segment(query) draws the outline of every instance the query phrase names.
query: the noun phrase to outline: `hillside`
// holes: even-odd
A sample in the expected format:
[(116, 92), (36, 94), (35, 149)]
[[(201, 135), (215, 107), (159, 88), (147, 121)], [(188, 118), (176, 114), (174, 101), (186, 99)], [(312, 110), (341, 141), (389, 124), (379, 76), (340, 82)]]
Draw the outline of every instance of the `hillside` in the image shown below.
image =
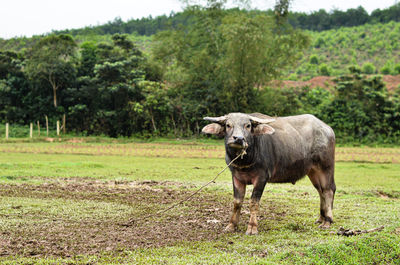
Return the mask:
[[(400, 22), (393, 21), (385, 24), (366, 24), (361, 26), (351, 27), (344, 27), (319, 32), (315, 31), (307, 31), (311, 39), (311, 46), (305, 51), (298, 64), (283, 74), (282, 78), (290, 80), (308, 80), (316, 76), (326, 75), (335, 76), (347, 73), (350, 66), (358, 66), (368, 74), (378, 73), (395, 75), (400, 73)], [(41, 38), (41, 36), (36, 36), (32, 38), (15, 38), (7, 40), (0, 39), (0, 50), (8, 50), (19, 51), (31, 46)], [(79, 43), (86, 41), (101, 42), (111, 42), (111, 35), (82, 34), (74, 36), (75, 40)], [(135, 42), (143, 50), (150, 45), (152, 37), (142, 36), (135, 34), (130, 34), (129, 39)]]
[[(312, 41), (311, 47), (305, 53), (296, 68), (291, 71), (290, 80), (307, 80), (313, 77), (321, 75), (329, 75), (336, 76), (341, 74), (348, 73), (348, 66), (357, 65), (368, 74), (376, 73), (389, 74), (400, 74), (400, 22), (393, 22), (383, 24), (370, 24), (354, 27), (346, 27), (318, 32), (308, 31)], [(373, 67), (368, 67), (364, 65), (371, 63)]]

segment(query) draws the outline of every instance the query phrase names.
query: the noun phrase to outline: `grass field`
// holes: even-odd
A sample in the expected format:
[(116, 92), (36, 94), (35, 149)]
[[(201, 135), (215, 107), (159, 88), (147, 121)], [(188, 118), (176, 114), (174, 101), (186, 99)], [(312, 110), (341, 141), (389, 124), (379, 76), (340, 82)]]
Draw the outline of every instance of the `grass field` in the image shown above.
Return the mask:
[[(116, 142), (98, 143), (73, 140), (60, 142), (4, 142), (0, 144), (0, 264), (115, 264), (119, 263), (138, 264), (321, 264), (400, 264), (400, 148), (337, 148), (336, 179), (337, 189), (334, 207), (334, 223), (329, 230), (321, 230), (314, 224), (319, 212), (319, 196), (307, 177), (295, 184), (268, 184), (261, 201), (258, 236), (245, 236), (249, 215), (247, 202), (243, 207), (239, 231), (232, 234), (223, 234), (223, 229), (227, 224), (232, 202), (232, 192), (230, 172), (224, 172), (217, 181), (190, 200), (163, 214), (134, 222), (132, 226), (123, 226), (132, 218), (138, 218), (166, 208), (185, 197), (212, 178), (225, 166), (223, 144), (216, 142), (183, 141), (148, 143)], [(384, 230), (350, 237), (337, 236), (336, 232), (340, 227), (363, 230), (383, 226)], [(252, 190), (249, 186), (247, 198)]]

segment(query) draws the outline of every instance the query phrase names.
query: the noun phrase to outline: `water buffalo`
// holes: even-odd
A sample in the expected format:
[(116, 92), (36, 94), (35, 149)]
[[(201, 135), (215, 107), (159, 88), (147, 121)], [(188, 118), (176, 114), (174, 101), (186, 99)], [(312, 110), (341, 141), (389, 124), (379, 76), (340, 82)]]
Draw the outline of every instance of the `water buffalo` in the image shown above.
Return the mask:
[(335, 137), (333, 129), (314, 116), (309, 114), (294, 116), (273, 118), (259, 113), (246, 114), (240, 113), (231, 113), (220, 117), (205, 117), (204, 119), (213, 122), (202, 129), (202, 133), (219, 135), (225, 137), (226, 163), (229, 164), (245, 148), (246, 154), (232, 163), (230, 167), (232, 175), (234, 199), (233, 211), (228, 226), (224, 229), (229, 232), (235, 231), (238, 225), (241, 207), (245, 196), (246, 185), (252, 184), (254, 186), (250, 203), (250, 218), (246, 234), (257, 234), (257, 216), (259, 209), (259, 202), (267, 182), (276, 183), (295, 183), (307, 174), (314, 187), (318, 190), (320, 197), (320, 216), (316, 223), (320, 223), (320, 228), (328, 228), (333, 221), (332, 208), (336, 188), (334, 180), (334, 165)]

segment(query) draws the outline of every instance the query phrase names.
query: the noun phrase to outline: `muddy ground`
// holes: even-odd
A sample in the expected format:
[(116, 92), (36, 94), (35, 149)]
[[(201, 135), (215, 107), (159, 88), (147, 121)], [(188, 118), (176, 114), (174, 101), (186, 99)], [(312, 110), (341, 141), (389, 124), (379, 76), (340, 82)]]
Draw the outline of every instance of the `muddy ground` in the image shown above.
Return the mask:
[[(87, 255), (105, 252), (117, 252), (146, 247), (156, 247), (173, 245), (182, 241), (212, 240), (221, 235), (228, 219), (231, 202), (230, 196), (217, 196), (210, 192), (203, 192), (195, 196), (189, 201), (159, 216), (150, 217), (147, 221), (139, 218), (167, 207), (189, 195), (193, 191), (184, 186), (168, 182), (122, 182), (118, 183), (75, 180), (67, 180), (63, 182), (55, 182), (46, 184), (34, 185), (21, 184), (17, 185), (0, 185), (0, 194), (4, 199), (10, 198), (63, 199), (67, 205), (69, 201), (86, 203), (87, 201), (116, 203), (132, 207), (132, 212), (113, 214), (107, 213), (105, 218), (97, 214), (91, 216), (83, 215), (81, 219), (79, 213), (74, 212), (72, 216), (65, 215), (55, 216), (44, 209), (33, 211), (15, 203), (8, 205), (11, 209), (2, 209), (0, 216), (0, 256), (16, 255), (29, 256), (47, 256), (68, 257), (76, 255)], [(130, 226), (124, 226), (132, 217), (140, 219)]]

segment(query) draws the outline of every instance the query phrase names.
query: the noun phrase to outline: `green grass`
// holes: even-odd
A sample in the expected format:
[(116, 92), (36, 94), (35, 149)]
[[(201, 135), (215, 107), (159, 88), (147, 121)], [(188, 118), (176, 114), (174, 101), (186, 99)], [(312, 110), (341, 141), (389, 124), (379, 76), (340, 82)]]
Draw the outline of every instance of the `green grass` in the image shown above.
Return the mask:
[[(267, 184), (261, 203), (259, 227), (260, 234), (256, 236), (244, 235), (248, 219), (248, 203), (245, 203), (238, 232), (233, 234), (218, 233), (228, 221), (227, 209), (211, 218), (221, 219), (221, 225), (213, 229), (207, 227), (197, 233), (216, 233), (213, 239), (195, 240), (188, 238), (161, 246), (132, 248), (121, 244), (119, 251), (111, 251), (106, 248), (95, 254), (79, 251), (80, 242), (69, 242), (68, 238), (60, 237), (60, 244), (76, 246), (72, 256), (55, 255), (45, 256), (36, 256), (28, 249), (18, 254), (8, 255), (1, 254), (3, 240), (1, 238), (8, 231), (14, 231), (24, 237), (24, 233), (36, 235), (29, 227), (46, 227), (50, 231), (56, 226), (65, 224), (54, 220), (66, 220), (65, 230), (79, 228), (75, 222), (94, 222), (90, 229), (96, 229), (96, 222), (106, 222), (111, 225), (134, 213), (143, 215), (170, 205), (177, 197), (167, 197), (168, 203), (162, 204), (160, 190), (186, 194), (213, 178), (225, 165), (222, 153), (220, 158), (190, 157), (199, 147), (206, 149), (214, 148), (202, 143), (182, 144), (175, 142), (174, 146), (182, 154), (178, 157), (158, 157), (153, 154), (144, 156), (130, 155), (98, 155), (91, 149), (90, 154), (64, 154), (48, 153), (47, 143), (20, 143), (24, 148), (23, 153), (19, 152), (21, 146), (11, 152), (4, 152), (15, 143), (1, 144), (0, 158), (0, 213), (0, 264), (11, 264), (163, 264), (400, 264), (400, 164), (374, 163), (337, 162), (335, 174), (337, 189), (334, 208), (334, 223), (331, 229), (321, 230), (313, 224), (319, 213), (319, 196), (307, 177), (295, 184)], [(177, 228), (168, 224), (175, 218), (190, 219), (192, 214), (211, 207), (230, 207), (232, 187), (230, 173), (226, 171), (219, 178), (216, 183), (201, 192), (199, 201), (184, 204), (168, 212), (165, 216), (152, 218), (150, 223), (141, 223), (146, 227), (159, 223), (166, 232)], [(137, 204), (130, 204), (130, 182), (159, 181), (153, 186), (149, 186), (146, 199)], [(336, 232), (340, 226), (352, 229), (371, 229), (382, 225), (386, 226), (383, 231), (348, 237), (337, 236)], [(201, 223), (206, 223), (206, 215), (196, 219)], [(82, 189), (81, 183), (90, 183), (89, 188)], [(88, 144), (75, 144), (81, 148), (86, 148)], [(35, 148), (44, 148), (39, 152), (34, 153)], [(247, 201), (252, 190), (248, 187)]]

